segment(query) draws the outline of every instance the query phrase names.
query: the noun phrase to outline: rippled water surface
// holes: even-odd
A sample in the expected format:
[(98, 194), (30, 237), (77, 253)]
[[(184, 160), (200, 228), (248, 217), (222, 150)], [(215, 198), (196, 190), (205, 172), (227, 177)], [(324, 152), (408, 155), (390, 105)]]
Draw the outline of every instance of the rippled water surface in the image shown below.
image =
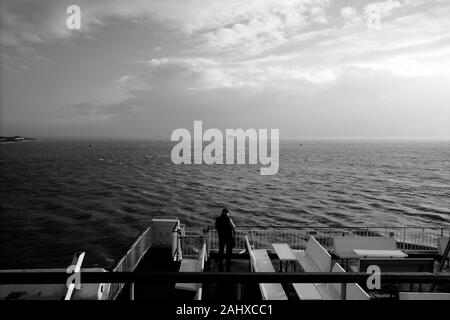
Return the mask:
[(108, 267), (125, 252), (130, 243), (154, 216), (176, 216), (189, 226), (202, 227), (212, 224), (221, 207), (226, 206), (231, 209), (236, 224), (266, 226), (295, 225), (450, 226), (450, 142), (282, 141), (280, 148), (280, 171), (275, 176), (260, 176), (259, 165), (173, 165), (170, 158), (172, 145), (168, 142), (146, 141), (55, 141), (43, 140), (0, 145), (0, 198), (1, 202), (0, 225), (0, 268), (66, 266), (75, 251), (87, 251), (86, 264)]

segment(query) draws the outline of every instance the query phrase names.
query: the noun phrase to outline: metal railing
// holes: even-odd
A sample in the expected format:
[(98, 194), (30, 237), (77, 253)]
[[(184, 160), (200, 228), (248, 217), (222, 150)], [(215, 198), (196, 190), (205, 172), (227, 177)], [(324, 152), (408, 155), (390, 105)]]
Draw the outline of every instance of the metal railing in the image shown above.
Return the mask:
[(197, 257), (202, 247), (206, 240), (206, 239), (204, 234), (200, 234), (196, 232), (185, 232), (185, 234), (183, 235), (179, 235), (181, 244), (182, 253), (183, 257)]
[[(359, 272), (355, 273), (321, 272), (296, 273), (292, 272), (287, 273), (281, 272), (241, 272), (237, 273), (229, 272), (220, 273), (214, 272), (80, 272), (80, 278), (82, 283), (165, 283), (169, 282), (184, 283), (194, 283), (198, 282), (211, 283), (228, 283), (231, 281), (242, 283), (345, 283), (365, 283), (372, 274)], [(66, 272), (28, 272), (24, 273), (12, 272), (0, 273), (0, 284), (65, 284), (68, 276)], [(382, 274), (382, 280), (386, 283), (429, 283), (450, 284), (450, 273), (410, 272), (387, 272)]]
[[(248, 235), (253, 242), (255, 249), (271, 249), (271, 243), (280, 242), (288, 243), (294, 249), (305, 249), (310, 235), (314, 236), (325, 249), (333, 250), (333, 238), (337, 236), (345, 236), (394, 237), (397, 243), (398, 248), (402, 250), (427, 251), (433, 251), (437, 250), (437, 244), (439, 237), (450, 236), (450, 229), (438, 228), (406, 227), (332, 227), (314, 226), (293, 228), (279, 227), (272, 228), (250, 227), (243, 226), (236, 230), (236, 250), (245, 250), (245, 245), (244, 236)], [(218, 250), (218, 238), (217, 231), (212, 228), (209, 233), (210, 241), (210, 250)]]
[[(133, 272), (151, 245), (152, 240), (152, 230), (151, 225), (139, 235), (130, 247), (126, 254), (115, 265), (112, 269), (112, 273), (129, 272)], [(121, 283), (113, 282), (110, 287), (107, 298), (109, 300), (114, 300), (118, 296), (122, 289), (125, 283)]]

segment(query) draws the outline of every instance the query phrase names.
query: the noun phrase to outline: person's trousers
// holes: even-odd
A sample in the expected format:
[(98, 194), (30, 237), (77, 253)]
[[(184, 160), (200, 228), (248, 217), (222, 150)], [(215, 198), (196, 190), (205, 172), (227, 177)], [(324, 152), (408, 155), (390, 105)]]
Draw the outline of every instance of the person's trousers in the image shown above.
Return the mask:
[(225, 246), (226, 248), (226, 260), (229, 261), (231, 260), (232, 251), (233, 247), (232, 245), (232, 241), (231, 241), (227, 239), (220, 239), (219, 237), (219, 257), (220, 261), (222, 261), (224, 257)]

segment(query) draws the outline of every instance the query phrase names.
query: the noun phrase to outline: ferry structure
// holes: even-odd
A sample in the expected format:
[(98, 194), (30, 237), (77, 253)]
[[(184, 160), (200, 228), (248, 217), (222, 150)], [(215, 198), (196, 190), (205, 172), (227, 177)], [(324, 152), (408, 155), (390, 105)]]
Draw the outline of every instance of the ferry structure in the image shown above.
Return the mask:
[(236, 233), (236, 245), (233, 251), (231, 265), (220, 261), (218, 253), (218, 235), (214, 228), (189, 228), (175, 217), (154, 217), (146, 229), (139, 234), (122, 257), (109, 269), (85, 266), (83, 262), (86, 252), (75, 253), (71, 262), (62, 268), (22, 269), (0, 270), (0, 299), (11, 300), (40, 299), (61, 300), (116, 300), (231, 301), (282, 300), (351, 300), (376, 300), (380, 299), (403, 300), (450, 300), (450, 228), (397, 227), (281, 226), (266, 228), (251, 226), (238, 226)]

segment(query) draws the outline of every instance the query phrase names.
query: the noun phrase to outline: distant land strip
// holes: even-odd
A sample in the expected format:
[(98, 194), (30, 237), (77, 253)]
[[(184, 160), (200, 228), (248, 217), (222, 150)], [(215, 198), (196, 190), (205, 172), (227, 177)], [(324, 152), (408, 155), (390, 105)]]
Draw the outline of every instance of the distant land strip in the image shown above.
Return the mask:
[(0, 136), (0, 143), (15, 142), (27, 141), (34, 140), (38, 140), (34, 138), (33, 138), (18, 136), (7, 136), (9, 137)]

